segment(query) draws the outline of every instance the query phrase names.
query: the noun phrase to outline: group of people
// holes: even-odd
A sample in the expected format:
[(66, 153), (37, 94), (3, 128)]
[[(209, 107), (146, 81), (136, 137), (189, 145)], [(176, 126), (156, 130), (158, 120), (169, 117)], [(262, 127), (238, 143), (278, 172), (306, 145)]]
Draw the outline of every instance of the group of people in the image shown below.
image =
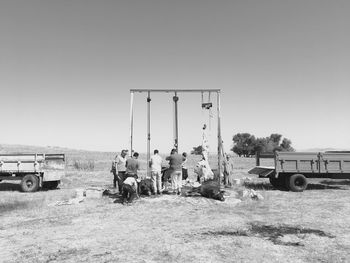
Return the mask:
[[(122, 150), (120, 154), (116, 156), (113, 162), (111, 172), (114, 174), (113, 183), (115, 189), (118, 184), (118, 190), (123, 199), (123, 204), (125, 201), (132, 202), (139, 194), (138, 184), (141, 180), (138, 175), (138, 170), (141, 168), (138, 160), (139, 155), (136, 151), (132, 155), (132, 157), (128, 158), (128, 150)], [(187, 153), (178, 154), (176, 149), (172, 149), (170, 155), (164, 159), (169, 162), (169, 167), (167, 170), (167, 177), (170, 177), (173, 194), (181, 195), (182, 180), (187, 178), (188, 176), (186, 165), (187, 157)], [(163, 190), (168, 191), (166, 182), (163, 189), (162, 179), (163, 159), (159, 154), (159, 151), (156, 149), (148, 162), (151, 169), (151, 180), (156, 194), (162, 194)]]
[(128, 150), (122, 150), (120, 154), (116, 156), (113, 162), (111, 171), (114, 176), (113, 181), (113, 185), (115, 189), (118, 185), (118, 192), (123, 196), (123, 200), (128, 199), (132, 201), (137, 195), (137, 183), (138, 177), (137, 173), (139, 169), (139, 164), (138, 160), (139, 154), (136, 152), (134, 152), (131, 158), (128, 158)]

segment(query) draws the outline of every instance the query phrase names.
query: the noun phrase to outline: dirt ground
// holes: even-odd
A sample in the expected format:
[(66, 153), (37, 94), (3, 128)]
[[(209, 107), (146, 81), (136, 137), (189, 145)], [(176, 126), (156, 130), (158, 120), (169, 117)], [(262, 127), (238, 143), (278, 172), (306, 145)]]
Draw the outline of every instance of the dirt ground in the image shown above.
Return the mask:
[[(350, 254), (350, 180), (332, 180), (324, 179), (312, 180), (308, 189), (301, 193), (296, 193), (276, 190), (265, 180), (248, 175), (247, 171), (254, 166), (254, 159), (234, 158), (234, 173), (237, 178), (245, 178), (245, 186), (237, 186), (226, 190), (226, 200), (222, 202), (195, 196), (189, 197), (168, 195), (143, 197), (131, 205), (122, 205), (116, 195), (105, 196), (99, 199), (87, 198), (81, 203), (69, 205), (56, 206), (57, 201), (67, 200), (75, 196), (76, 189), (89, 186), (112, 187), (112, 179), (109, 169), (111, 156), (106, 156), (97, 160), (94, 171), (79, 171), (68, 165), (66, 177), (58, 189), (33, 193), (21, 193), (17, 184), (6, 182), (0, 183), (0, 262), (7, 262), (349, 262)], [(263, 196), (264, 200), (254, 200), (243, 197), (242, 192), (246, 189), (253, 189)]]

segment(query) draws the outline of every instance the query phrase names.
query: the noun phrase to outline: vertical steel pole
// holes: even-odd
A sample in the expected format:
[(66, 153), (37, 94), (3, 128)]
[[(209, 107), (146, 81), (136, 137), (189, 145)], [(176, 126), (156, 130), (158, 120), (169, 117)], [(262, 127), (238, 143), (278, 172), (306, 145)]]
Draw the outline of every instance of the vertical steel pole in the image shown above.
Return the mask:
[(222, 161), (221, 158), (222, 146), (221, 129), (221, 116), (220, 109), (221, 107), (220, 102), (221, 104), (220, 97), (220, 93), (218, 90), (217, 95), (217, 116), (218, 134), (218, 168), (219, 176), (218, 180), (219, 184), (220, 187), (221, 179), (221, 165)]
[(147, 177), (151, 176), (150, 175), (149, 163), (150, 159), (150, 142), (151, 138), (150, 131), (150, 104), (151, 100), (150, 95), (150, 91), (148, 91), (147, 104), (147, 158), (146, 162), (147, 168)]
[(130, 97), (130, 128), (129, 126), (130, 130), (130, 155), (132, 155), (133, 147), (133, 106), (134, 92), (131, 92)]
[(204, 98), (204, 93), (202, 90), (201, 95), (201, 107), (202, 111), (201, 109), (202, 119), (202, 123), (203, 125), (206, 124), (205, 113), (204, 106), (203, 108)]
[(177, 96), (177, 92), (175, 92), (175, 96), (173, 97), (174, 105), (174, 147), (177, 151), (178, 149), (178, 107), (177, 103), (179, 98)]
[[(209, 132), (211, 131), (211, 114), (212, 116), (211, 112), (212, 114), (211, 109), (210, 107), (208, 111), (209, 113), (208, 124), (209, 128), (208, 126), (209, 130)], [(209, 91), (208, 98), (208, 103), (211, 103), (211, 94)], [(209, 133), (209, 134), (209, 138), (211, 134)]]

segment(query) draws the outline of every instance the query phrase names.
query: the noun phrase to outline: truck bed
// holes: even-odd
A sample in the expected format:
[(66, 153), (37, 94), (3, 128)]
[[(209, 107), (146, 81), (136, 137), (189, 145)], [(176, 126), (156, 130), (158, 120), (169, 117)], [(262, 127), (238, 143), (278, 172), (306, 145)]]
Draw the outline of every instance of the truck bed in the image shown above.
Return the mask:
[(256, 174), (260, 177), (268, 177), (274, 172), (277, 176), (279, 173), (288, 174), (294, 174), (298, 173), (303, 174), (308, 177), (318, 177), (341, 178), (350, 178), (350, 153), (335, 152), (329, 153), (325, 152), (276, 152), (274, 157), (275, 167), (269, 167), (257, 166), (250, 170), (249, 171), (250, 174)]
[(65, 154), (48, 154), (34, 153), (32, 154), (0, 154), (0, 177), (12, 176), (19, 176), (27, 174), (34, 174), (43, 175), (43, 181), (53, 181), (60, 180), (64, 176), (65, 170)]
[(277, 173), (291, 173), (314, 174), (350, 174), (350, 153), (333, 153), (311, 152), (276, 152), (275, 161), (275, 167)]

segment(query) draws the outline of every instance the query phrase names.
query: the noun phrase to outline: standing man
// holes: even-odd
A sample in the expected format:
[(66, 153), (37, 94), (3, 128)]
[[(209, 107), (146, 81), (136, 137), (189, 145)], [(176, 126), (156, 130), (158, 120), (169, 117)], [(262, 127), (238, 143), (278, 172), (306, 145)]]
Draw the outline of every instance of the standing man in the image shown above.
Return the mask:
[(126, 161), (126, 177), (134, 177), (137, 183), (136, 188), (136, 195), (138, 198), (139, 194), (139, 187), (138, 187), (140, 180), (138, 179), (138, 175), (137, 173), (139, 169), (139, 164), (138, 160), (139, 154), (136, 152), (134, 152), (133, 156)]
[(113, 184), (115, 189), (116, 187), (116, 182), (118, 182), (118, 190), (121, 195), (122, 193), (122, 186), (123, 182), (125, 179), (126, 168), (127, 154), (127, 150), (122, 150), (120, 154), (121, 155), (117, 155), (112, 165), (112, 171), (114, 175)]
[(227, 186), (232, 186), (233, 180), (233, 165), (231, 161), (230, 160), (230, 156), (225, 153), (224, 154), (224, 158), (223, 162), (224, 172), (223, 171), (224, 177), (224, 184)]
[(182, 178), (183, 180), (187, 180), (188, 178), (188, 170), (186, 162), (187, 164), (187, 153), (185, 152), (183, 152), (182, 155), (185, 159), (185, 160), (182, 164)]
[(136, 180), (138, 177), (137, 172), (139, 169), (139, 163), (138, 159), (139, 155), (137, 152), (134, 152), (133, 156), (130, 158), (126, 160), (126, 176), (129, 177), (134, 177)]
[(154, 187), (154, 191), (155, 190), (157, 194), (161, 194), (162, 190), (161, 192), (162, 187), (161, 180), (162, 174), (161, 176), (162, 162), (162, 158), (159, 154), (159, 152), (156, 148), (154, 151), (154, 155), (152, 155), (150, 159), (151, 175), (151, 179), (153, 183)]
[(182, 164), (185, 160), (185, 157), (179, 154), (178, 154), (176, 149), (172, 149), (171, 154), (170, 156), (166, 157), (166, 158), (169, 162), (171, 174), (171, 182), (173, 191), (173, 195), (177, 193), (179, 195), (181, 194), (182, 182)]

